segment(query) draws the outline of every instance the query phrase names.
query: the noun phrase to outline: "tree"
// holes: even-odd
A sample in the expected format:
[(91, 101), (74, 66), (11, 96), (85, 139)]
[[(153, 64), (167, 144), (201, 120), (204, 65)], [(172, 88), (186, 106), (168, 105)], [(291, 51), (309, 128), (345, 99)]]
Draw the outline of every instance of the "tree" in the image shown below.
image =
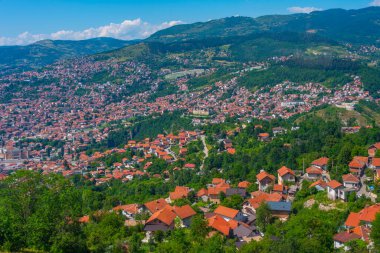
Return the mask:
[(195, 239), (196, 238), (203, 238), (207, 235), (208, 231), (208, 226), (207, 222), (203, 217), (202, 215), (197, 215), (192, 218), (192, 219), (190, 228), (191, 232)]
[(256, 215), (257, 213), (257, 221), (256, 221), (258, 226), (262, 232), (265, 232), (267, 225), (269, 225), (271, 222), (272, 217), (271, 212), (267, 203), (262, 203), (257, 210)]
[(372, 224), (372, 231), (370, 235), (372, 240), (374, 244), (374, 251), (376, 252), (380, 252), (380, 214), (377, 214), (375, 219)]

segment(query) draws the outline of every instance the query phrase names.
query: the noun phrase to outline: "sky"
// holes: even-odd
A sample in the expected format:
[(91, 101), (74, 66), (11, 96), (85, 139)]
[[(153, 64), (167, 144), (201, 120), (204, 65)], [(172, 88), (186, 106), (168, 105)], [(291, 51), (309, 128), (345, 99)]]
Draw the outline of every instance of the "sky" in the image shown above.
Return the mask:
[(65, 39), (77, 40), (98, 37), (112, 37), (127, 40), (145, 38), (157, 31), (177, 24), (190, 23), (232, 16), (244, 16), (255, 17), (264, 15), (275, 14), (308, 13), (312, 11), (324, 10), (333, 8), (356, 9), (372, 6), (380, 6), (380, 0), (191, 0), (64, 0), (0, 0), (0, 46), (9, 45), (22, 45), (29, 44), (42, 39)]

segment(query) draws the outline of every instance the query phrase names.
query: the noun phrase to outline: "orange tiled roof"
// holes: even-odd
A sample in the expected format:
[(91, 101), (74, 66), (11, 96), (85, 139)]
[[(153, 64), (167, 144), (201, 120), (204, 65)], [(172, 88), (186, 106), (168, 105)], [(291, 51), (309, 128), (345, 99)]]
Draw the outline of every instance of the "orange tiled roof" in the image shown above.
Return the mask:
[(250, 182), (246, 181), (241, 181), (243, 182), (239, 182), (238, 187), (241, 188), (247, 188), (252, 184)]
[(350, 173), (350, 174), (343, 175), (342, 178), (344, 182), (353, 182), (358, 183), (360, 182), (359, 178), (355, 176)]
[(156, 212), (148, 219), (146, 223), (149, 223), (157, 219), (164, 223), (168, 225), (171, 225), (176, 217), (177, 216), (173, 210), (173, 209), (171, 206), (167, 205), (162, 209)]
[(174, 206), (174, 211), (177, 215), (179, 218), (183, 219), (196, 215), (196, 213), (192, 208), (190, 205), (186, 205), (181, 207), (177, 206)]
[(315, 167), (311, 166), (313, 167), (310, 167), (306, 169), (306, 173), (311, 174), (317, 174), (321, 175), (323, 171), (322, 169)]
[(139, 205), (137, 204), (129, 204), (127, 205), (120, 205), (113, 208), (114, 211), (117, 211), (122, 210), (128, 213), (136, 214), (138, 213)]
[(281, 177), (287, 174), (291, 174), (291, 175), (295, 176), (295, 175), (294, 171), (289, 168), (288, 168), (285, 166), (281, 167), (278, 171), (278, 173)]
[(204, 188), (200, 189), (197, 193), (197, 197), (199, 197), (203, 196), (208, 195), (208, 193), (207, 189)]
[(380, 158), (373, 158), (372, 161), (372, 165), (376, 167), (380, 167)]
[(233, 219), (239, 212), (239, 210), (234, 209), (223, 206), (218, 206), (214, 211), (215, 214), (217, 214)]
[(324, 188), (328, 187), (327, 186), (327, 183), (324, 181), (320, 179), (320, 180), (317, 181), (311, 184), (309, 187), (310, 188), (314, 187), (318, 185)]
[(158, 211), (163, 209), (164, 207), (168, 205), (168, 203), (164, 200), (166, 199), (161, 198), (159, 199), (148, 202), (144, 204), (147, 209), (152, 213), (154, 213)]
[(208, 222), (209, 226), (213, 228), (218, 231), (227, 236), (229, 235), (231, 230), (230, 225), (230, 224), (221, 217), (218, 215), (216, 215), (208, 219)]
[(270, 174), (265, 171), (264, 171), (260, 172), (260, 173), (256, 175), (256, 178), (260, 181), (261, 181), (267, 177), (268, 177), (273, 181), (275, 180), (275, 176), (274, 176)]
[(345, 226), (350, 227), (355, 227), (359, 226), (360, 222), (360, 220), (359, 213), (351, 212), (347, 218), (345, 222)]
[(329, 182), (328, 181), (327, 186), (333, 189), (335, 189), (341, 187), (342, 185), (341, 183), (335, 180), (333, 180)]
[(326, 166), (328, 164), (329, 158), (325, 157), (321, 157), (321, 158), (315, 160), (310, 164), (314, 165), (321, 166), (319, 167)]
[(380, 203), (373, 205), (365, 208), (359, 212), (359, 218), (361, 221), (372, 222), (375, 220), (377, 212), (378, 213), (380, 213)]

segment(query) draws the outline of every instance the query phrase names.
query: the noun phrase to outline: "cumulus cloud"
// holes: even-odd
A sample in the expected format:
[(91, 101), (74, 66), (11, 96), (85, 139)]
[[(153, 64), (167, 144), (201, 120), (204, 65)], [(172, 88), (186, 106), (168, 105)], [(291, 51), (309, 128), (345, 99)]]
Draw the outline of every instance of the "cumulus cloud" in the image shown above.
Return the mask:
[[(292, 13), (310, 13), (314, 11), (321, 11), (322, 9), (314, 7), (300, 7), (294, 6), (296, 7), (292, 7), (288, 8), (288, 11)], [(379, 0), (375, 0), (377, 1)]]
[(49, 34), (34, 34), (27, 32), (22, 33), (15, 37), (0, 37), (0, 46), (9, 45), (23, 45), (32, 43), (43, 39), (64, 40), (80, 40), (101, 37), (111, 37), (124, 40), (141, 39), (149, 36), (159, 30), (183, 23), (182, 21), (174, 21), (164, 22), (160, 24), (153, 24), (146, 22), (139, 18), (132, 20), (125, 20), (120, 23), (111, 23), (107, 25), (94, 28), (89, 28), (81, 31), (67, 30), (62, 30)]
[(371, 6), (379, 6), (380, 8), (380, 0), (375, 0), (371, 2), (370, 5)]

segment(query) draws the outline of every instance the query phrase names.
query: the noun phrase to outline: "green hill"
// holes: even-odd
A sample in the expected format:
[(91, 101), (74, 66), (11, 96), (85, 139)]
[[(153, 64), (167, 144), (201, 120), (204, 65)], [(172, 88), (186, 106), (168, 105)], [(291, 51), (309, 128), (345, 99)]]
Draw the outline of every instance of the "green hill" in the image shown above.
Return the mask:
[(0, 68), (27, 68), (40, 67), (54, 62), (58, 60), (87, 55), (89, 55), (120, 48), (135, 42), (130, 42), (109, 38), (97, 38), (93, 39), (77, 41), (49, 40), (43, 40), (27, 46), (6, 46), (0, 47)]

